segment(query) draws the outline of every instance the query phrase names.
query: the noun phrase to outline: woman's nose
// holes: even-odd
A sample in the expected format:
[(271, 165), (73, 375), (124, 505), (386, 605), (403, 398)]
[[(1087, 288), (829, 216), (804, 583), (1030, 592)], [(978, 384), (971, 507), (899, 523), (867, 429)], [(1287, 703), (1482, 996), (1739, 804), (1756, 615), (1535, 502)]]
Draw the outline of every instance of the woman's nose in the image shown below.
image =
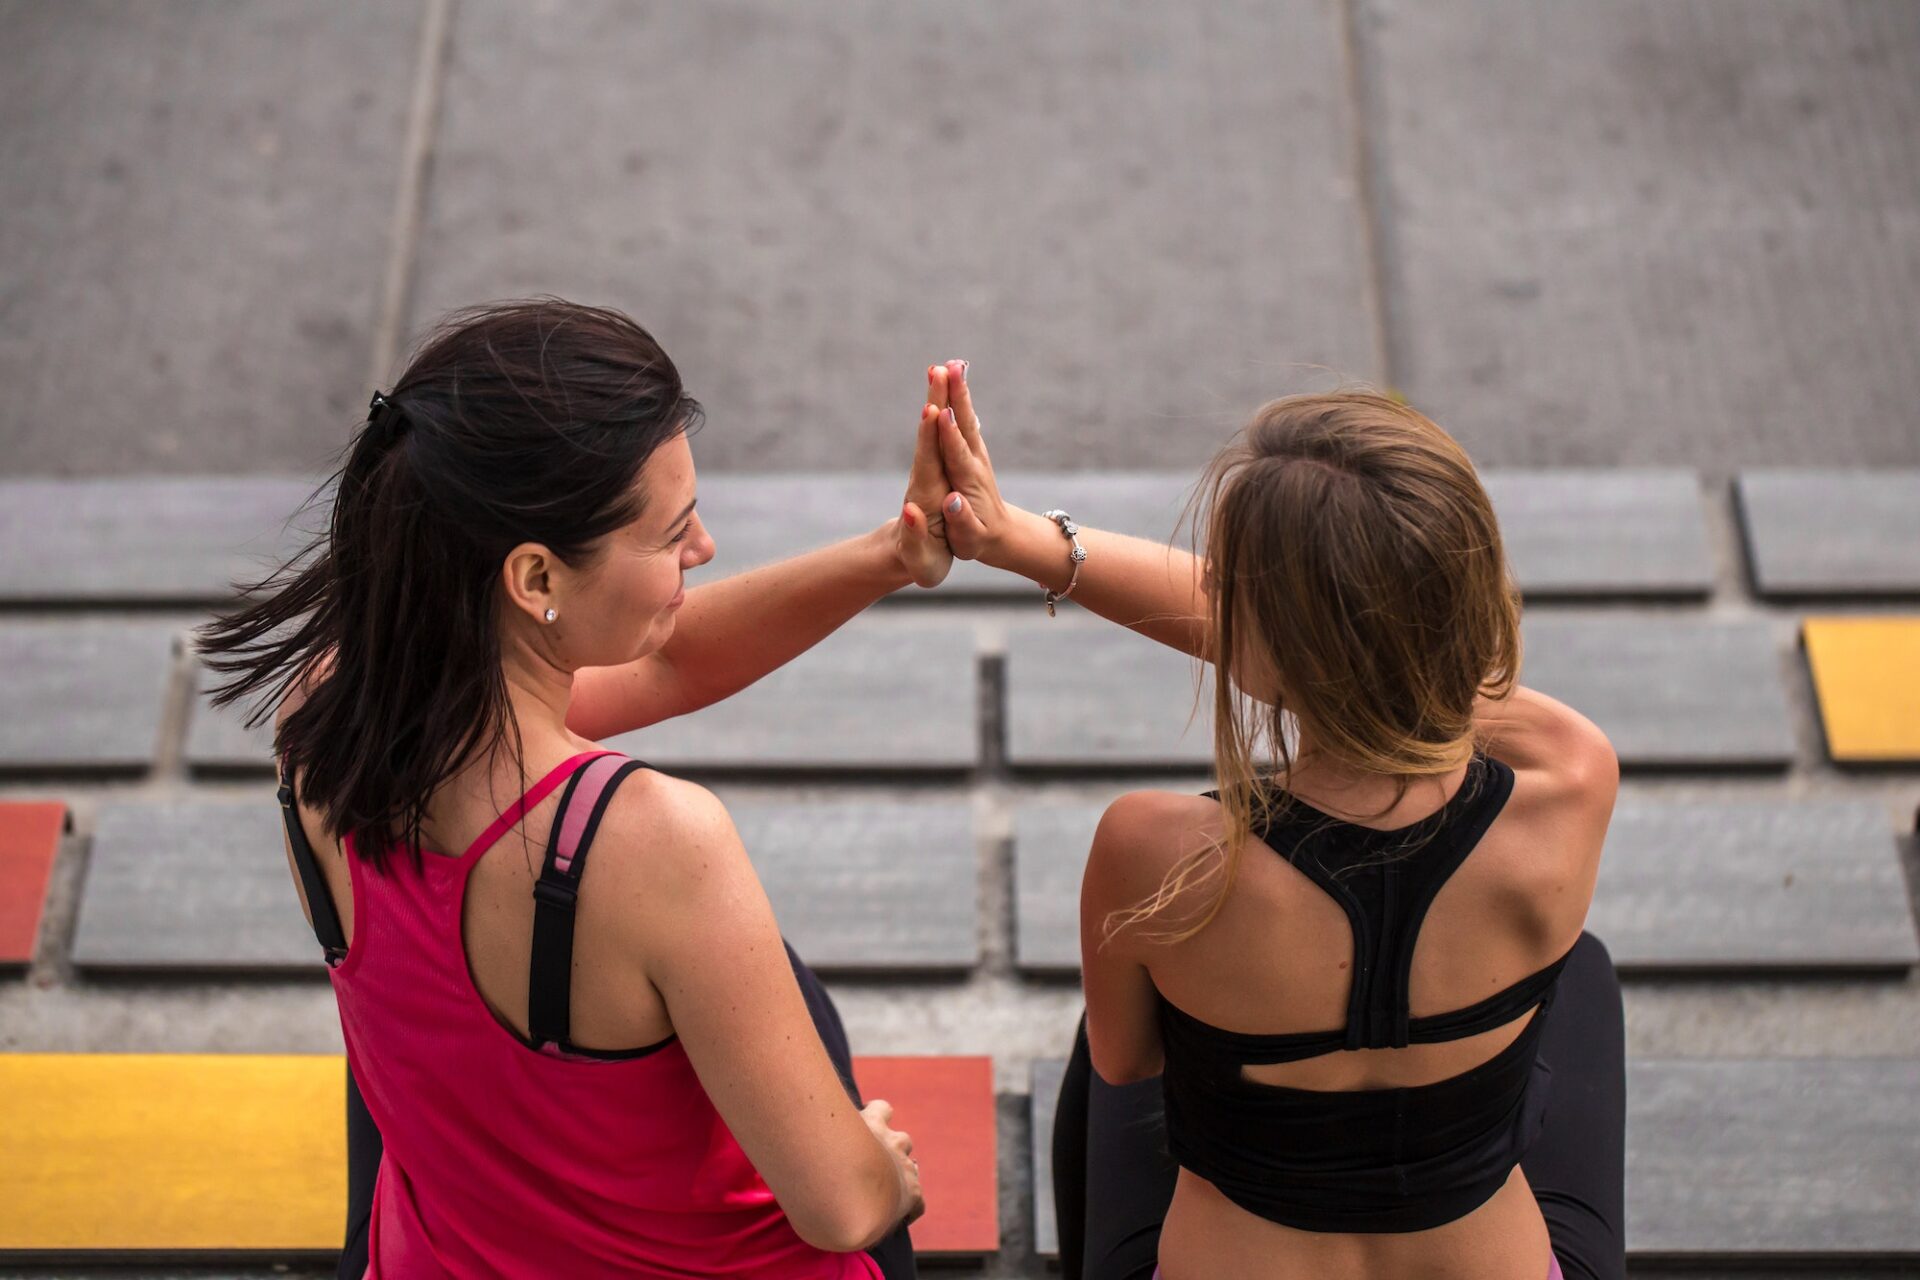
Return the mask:
[(698, 537), (689, 540), (693, 544), (690, 549), (691, 553), (688, 562), (688, 567), (695, 567), (707, 564), (713, 559), (716, 552), (716, 546), (703, 522), (698, 524)]

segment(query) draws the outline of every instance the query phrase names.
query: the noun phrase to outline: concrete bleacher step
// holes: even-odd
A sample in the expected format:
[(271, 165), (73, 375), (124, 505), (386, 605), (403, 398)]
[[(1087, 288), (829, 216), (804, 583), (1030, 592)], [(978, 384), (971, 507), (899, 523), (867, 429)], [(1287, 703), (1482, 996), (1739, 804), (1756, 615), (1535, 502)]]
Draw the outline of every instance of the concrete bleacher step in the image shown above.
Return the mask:
[(1206, 766), (1212, 761), (1210, 671), (1192, 722), (1198, 666), (1193, 658), (1100, 621), (1068, 615), (1043, 623), (1010, 627), (1006, 640), (1005, 687), (1006, 759), (1011, 768), (1066, 769)]
[[(1517, 580), (1526, 593), (1539, 596), (1705, 596), (1715, 580), (1698, 474), (1683, 468), (1566, 468), (1562, 469), (1490, 469), (1483, 476)], [(776, 560), (804, 549), (864, 532), (894, 513), (903, 494), (902, 477), (870, 473), (787, 475), (717, 473), (701, 479), (700, 509), (718, 547), (713, 571), (723, 573)], [(1200, 477), (1197, 472), (1088, 471), (1084, 472), (1008, 472), (999, 477), (1005, 499), (1028, 510), (1065, 509), (1088, 527), (1190, 547), (1188, 504)], [(971, 596), (1023, 595), (1038, 590), (1022, 578), (960, 562), (940, 591)]]
[(605, 745), (666, 768), (805, 771), (832, 769), (896, 772), (950, 772), (975, 768), (980, 756), (977, 657), (971, 627), (927, 619), (896, 618), (859, 620), (739, 694), (691, 714), (609, 739)]
[(43, 913), (47, 888), (63, 831), (67, 827), (66, 805), (56, 801), (0, 801), (0, 968), (24, 967), (32, 962)]
[[(24, 603), (217, 603), (231, 598), (231, 584), (257, 578), (305, 544), (308, 530), (324, 528), (325, 504), (295, 517), (319, 481), (279, 476), (150, 476), (0, 481), (0, 601)], [(1710, 592), (1714, 576), (1697, 473), (1681, 468), (1494, 469), (1483, 474), (1519, 584), (1530, 595), (1702, 596)], [(770, 562), (870, 530), (898, 512), (905, 477), (880, 471), (791, 474), (712, 472), (702, 477), (699, 504), (717, 543), (714, 577)], [(1065, 508), (1090, 527), (1188, 545), (1187, 504), (1199, 479), (1197, 471), (1015, 472), (1000, 477), (1008, 501), (1032, 510)], [(1009, 575), (962, 562), (940, 591), (971, 597), (1021, 596), (1037, 589)]]
[(1628, 1061), (1627, 1180), (1628, 1248), (1633, 1254), (1695, 1260), (1737, 1256), (1772, 1259), (1873, 1257), (1920, 1258), (1920, 1185), (1913, 1176), (1913, 1154), (1920, 1149), (1920, 1061), (1904, 1058), (1756, 1060), (1701, 1058)]
[(811, 967), (833, 973), (925, 973), (970, 971), (980, 960), (979, 859), (970, 804), (963, 800), (795, 802), (782, 804), (729, 800), (728, 808), (772, 904), (784, 934)]
[[(252, 801), (114, 801), (100, 807), (71, 951), (77, 968), (96, 971), (261, 974), (322, 972), (316, 945), (299, 909), (286, 861), (281, 820), (269, 792)], [(847, 801), (782, 803), (744, 802), (733, 807), (734, 818), (788, 937), (811, 965), (826, 972), (933, 973), (967, 970), (979, 960), (978, 858), (970, 808), (963, 801)]]
[[(932, 621), (866, 618), (852, 624), (739, 694), (688, 715), (608, 739), (605, 745), (667, 768), (772, 771), (840, 769), (898, 772), (950, 772), (974, 767), (979, 757), (976, 645), (969, 627)], [(246, 728), (240, 708), (213, 708), (203, 696), (195, 699), (185, 747), (189, 764), (200, 770), (271, 770), (271, 724)], [(196, 683), (204, 690), (209, 676), (201, 670)]]
[[(1714, 581), (1698, 475), (1686, 469), (1581, 469), (1490, 470), (1484, 478), (1499, 518), (1518, 582), (1529, 595), (1705, 595)], [(787, 475), (718, 473), (702, 478), (701, 510), (718, 546), (714, 570), (723, 573), (768, 562), (866, 531), (895, 512), (904, 490), (901, 477), (870, 473)], [(1065, 509), (1089, 527), (1182, 546), (1192, 545), (1187, 506), (1200, 477), (1196, 472), (1087, 471), (1083, 472), (1010, 472), (999, 477), (1007, 501), (1030, 510)], [(944, 593), (983, 597), (1032, 595), (1038, 588), (1020, 578), (962, 562), (940, 589)]]
[(1514, 578), (1528, 597), (1608, 595), (1702, 597), (1710, 593), (1715, 579), (1700, 478), (1693, 470), (1676, 468), (1495, 469), (1482, 472), (1482, 480), (1495, 509)]
[[(1912, 1178), (1912, 1152), (1920, 1147), (1920, 1061), (1909, 1059), (1650, 1059), (1629, 1061), (1627, 1093), (1627, 1247), (1631, 1257), (1697, 1265), (1807, 1262), (1846, 1263), (1920, 1258), (1920, 1185)], [(1050, 1140), (1063, 1065), (1056, 1060), (1033, 1063), (1030, 1111), (1034, 1148), (1034, 1231), (1043, 1257), (1057, 1253), (1051, 1170), (1041, 1151)]]
[(1066, 1062), (1059, 1059), (1036, 1059), (1030, 1065), (1029, 1117), (1031, 1152), (1030, 1170), (1032, 1193), (1032, 1231), (1035, 1251), (1041, 1258), (1057, 1258), (1059, 1251), (1058, 1224), (1053, 1195), (1052, 1133)]
[[(232, 582), (257, 580), (307, 541), (290, 522), (317, 482), (270, 476), (147, 476), (79, 479), (40, 478), (0, 480), (0, 601), (27, 603), (199, 603), (228, 599)], [(322, 512), (298, 522), (318, 528)]]
[(1754, 589), (1765, 597), (1920, 595), (1920, 469), (1849, 470), (1768, 468), (1743, 471), (1736, 479), (1736, 495)]
[[(1908, 901), (1895, 833), (1879, 803), (1842, 800), (1678, 802), (1628, 798), (1618, 802), (1608, 833), (1589, 929), (1605, 940), (1619, 968), (1637, 972), (1741, 972), (1904, 971), (1920, 962), (1920, 943)], [(1016, 809), (1014, 827), (1015, 946), (1019, 967), (1032, 973), (1079, 971), (1077, 908), (1081, 875), (1102, 805), (1035, 804)]]
[(1904, 971), (1920, 962), (1920, 945), (1900, 863), (1898, 843), (1883, 806), (1869, 801), (1800, 799), (1791, 801), (1687, 802), (1624, 801), (1615, 806), (1588, 928), (1606, 941), (1620, 968), (1645, 971), (1736, 970), (1755, 972)]
[(1780, 650), (1766, 621), (1722, 621), (1696, 617), (1532, 612), (1524, 619), (1521, 682), (1571, 705), (1594, 721), (1609, 737), (1623, 765), (1685, 768), (1785, 766), (1794, 756), (1793, 718), (1786, 701)]
[[(1796, 745), (1781, 673), (1782, 658), (1766, 622), (1536, 611), (1523, 623), (1523, 683), (1569, 703), (1606, 730), (1624, 764), (1640, 766), (1779, 766), (1790, 762)], [(1015, 768), (1061, 769), (1205, 766), (1211, 761), (1211, 690), (1206, 684), (1195, 715), (1195, 662), (1182, 654), (1114, 627), (1078, 618), (1012, 627), (1006, 639), (1007, 761)]]
[[(0, 1239), (0, 1260), (17, 1261), (43, 1254), (100, 1263), (135, 1254), (146, 1259), (304, 1255), (337, 1251), (342, 1240), (346, 1190), (344, 1059), (337, 1056), (0, 1054)], [(871, 1057), (854, 1062), (863, 1095), (893, 1102), (895, 1124), (914, 1135), (929, 1211), (912, 1229), (917, 1249), (932, 1256), (976, 1257), (999, 1248), (997, 1158), (991, 1060), (979, 1057)]]
[(1803, 622), (1802, 636), (1830, 759), (1851, 764), (1920, 762), (1920, 616), (1812, 617)]
[(131, 800), (103, 804), (97, 813), (71, 950), (73, 964), (82, 970), (211, 973), (324, 972), (317, 944), (301, 912), (284, 851), (284, 832), (271, 793), (263, 791), (253, 803), (194, 800)]
[(250, 709), (246, 704), (216, 707), (208, 700), (207, 693), (216, 677), (196, 660), (193, 665), (194, 696), (191, 701), (184, 748), (185, 760), (194, 771), (254, 771), (269, 773), (274, 769), (273, 751), (274, 727), (272, 717), (250, 728), (245, 722)]
[(0, 769), (21, 770), (79, 769), (123, 771), (146, 768), (154, 759), (178, 628), (159, 622), (88, 619), (76, 621), (0, 621), (0, 669), (14, 674), (0, 682)]

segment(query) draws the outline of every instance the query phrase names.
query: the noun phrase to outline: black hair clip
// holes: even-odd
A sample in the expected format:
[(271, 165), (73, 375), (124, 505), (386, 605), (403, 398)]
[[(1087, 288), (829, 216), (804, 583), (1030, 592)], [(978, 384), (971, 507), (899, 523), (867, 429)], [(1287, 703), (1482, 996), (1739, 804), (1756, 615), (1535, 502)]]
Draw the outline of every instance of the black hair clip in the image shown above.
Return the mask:
[(369, 430), (382, 432), (385, 438), (390, 441), (396, 439), (407, 423), (404, 411), (384, 394), (376, 391), (369, 400), (367, 420)]

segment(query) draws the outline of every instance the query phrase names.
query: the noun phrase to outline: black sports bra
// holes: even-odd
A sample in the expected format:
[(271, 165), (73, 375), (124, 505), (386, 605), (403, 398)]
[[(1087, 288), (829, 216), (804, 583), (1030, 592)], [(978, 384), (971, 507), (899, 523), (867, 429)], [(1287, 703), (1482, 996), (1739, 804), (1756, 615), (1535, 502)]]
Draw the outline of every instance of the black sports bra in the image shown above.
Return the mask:
[[(1464, 1215), (1498, 1192), (1537, 1132), (1545, 1100), (1546, 1068), (1537, 1061), (1537, 1044), (1566, 957), (1467, 1008), (1419, 1018), (1410, 1015), (1408, 989), (1417, 933), (1439, 889), (1471, 852), (1511, 795), (1513, 771), (1499, 761), (1476, 752), (1459, 789), (1439, 811), (1410, 826), (1385, 832), (1337, 820), (1292, 797), (1282, 797), (1275, 816), (1256, 832), (1344, 908), (1355, 945), (1346, 1026), (1336, 1030), (1260, 1036), (1221, 1030), (1160, 999), (1169, 1141), (1175, 1158), (1251, 1213), (1299, 1229), (1361, 1233), (1425, 1230)], [(1247, 1081), (1242, 1066), (1296, 1061), (1344, 1050), (1393, 1048), (1458, 1039), (1503, 1027), (1533, 1009), (1539, 1011), (1506, 1049), (1462, 1075), (1424, 1086), (1350, 1091), (1302, 1090)]]

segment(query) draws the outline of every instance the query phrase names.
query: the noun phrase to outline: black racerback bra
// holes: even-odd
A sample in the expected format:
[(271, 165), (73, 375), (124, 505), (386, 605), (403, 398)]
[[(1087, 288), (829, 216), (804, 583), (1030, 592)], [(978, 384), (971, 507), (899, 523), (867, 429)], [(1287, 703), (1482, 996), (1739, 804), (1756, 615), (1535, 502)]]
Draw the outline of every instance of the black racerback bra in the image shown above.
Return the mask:
[[(1241, 1034), (1213, 1027), (1160, 998), (1165, 1060), (1163, 1080), (1170, 1148), (1179, 1164), (1206, 1179), (1243, 1209), (1280, 1224), (1313, 1231), (1371, 1233), (1426, 1230), (1464, 1216), (1500, 1190), (1538, 1131), (1546, 1097), (1547, 1071), (1536, 1050), (1565, 957), (1468, 1008), (1414, 1019), (1409, 1012), (1410, 973), (1419, 929), (1439, 889), (1471, 852), (1512, 793), (1513, 773), (1507, 765), (1476, 752), (1460, 787), (1441, 809), (1414, 825), (1387, 832), (1340, 821), (1288, 796), (1257, 834), (1344, 908), (1354, 945), (1346, 1025), (1336, 1030), (1274, 1035)], [(1462, 1075), (1418, 1087), (1318, 1092), (1251, 1082), (1240, 1073), (1243, 1065), (1284, 1063), (1344, 1050), (1396, 1048), (1458, 1039), (1496, 1029), (1537, 1008), (1538, 1012), (1508, 1047)]]

